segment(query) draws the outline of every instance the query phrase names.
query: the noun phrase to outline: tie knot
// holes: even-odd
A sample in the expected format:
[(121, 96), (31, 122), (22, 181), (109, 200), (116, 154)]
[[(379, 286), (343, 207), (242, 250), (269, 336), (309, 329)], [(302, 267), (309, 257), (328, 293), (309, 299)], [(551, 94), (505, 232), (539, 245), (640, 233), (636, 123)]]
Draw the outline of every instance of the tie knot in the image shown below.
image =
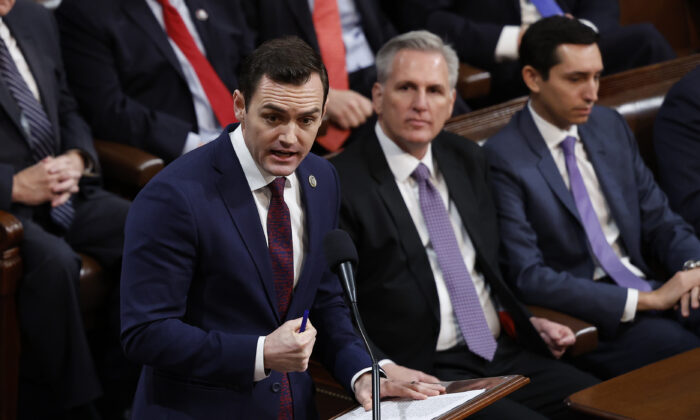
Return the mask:
[(416, 181), (421, 182), (428, 180), (429, 180), (430, 176), (430, 172), (426, 165), (422, 163), (419, 163), (419, 164), (416, 168), (412, 173), (411, 175)]
[(285, 196), (284, 195), (284, 190), (286, 182), (286, 177), (278, 177), (268, 185), (272, 194), (273, 197), (277, 197), (277, 198)]
[(574, 154), (574, 149), (576, 141), (576, 138), (572, 136), (567, 136), (560, 144), (560, 145), (564, 152), (565, 156), (573, 156)]

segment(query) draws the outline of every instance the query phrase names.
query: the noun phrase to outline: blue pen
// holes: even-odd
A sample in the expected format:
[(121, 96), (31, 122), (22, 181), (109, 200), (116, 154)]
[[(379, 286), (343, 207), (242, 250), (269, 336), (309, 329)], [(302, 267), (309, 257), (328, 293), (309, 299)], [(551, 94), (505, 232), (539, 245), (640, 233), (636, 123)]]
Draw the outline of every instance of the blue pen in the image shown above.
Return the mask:
[(309, 313), (309, 311), (310, 310), (306, 309), (303, 314), (303, 317), (299, 333), (303, 333), (305, 331)]

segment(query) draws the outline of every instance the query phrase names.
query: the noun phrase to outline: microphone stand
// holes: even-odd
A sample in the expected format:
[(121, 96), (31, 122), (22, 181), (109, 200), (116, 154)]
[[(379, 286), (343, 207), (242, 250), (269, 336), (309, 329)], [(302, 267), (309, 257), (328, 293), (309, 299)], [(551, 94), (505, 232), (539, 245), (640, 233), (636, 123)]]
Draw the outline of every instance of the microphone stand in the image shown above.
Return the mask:
[(379, 367), (375, 356), (369, 343), (366, 332), (359, 313), (356, 300), (356, 289), (349, 284), (349, 279), (355, 278), (352, 269), (352, 264), (344, 264), (339, 265), (339, 276), (348, 295), (353, 316), (355, 319), (357, 326), (366, 348), (370, 356), (372, 364), (371, 368), (372, 376), (372, 416), (373, 420), (378, 420), (381, 418), (380, 407), (380, 384)]

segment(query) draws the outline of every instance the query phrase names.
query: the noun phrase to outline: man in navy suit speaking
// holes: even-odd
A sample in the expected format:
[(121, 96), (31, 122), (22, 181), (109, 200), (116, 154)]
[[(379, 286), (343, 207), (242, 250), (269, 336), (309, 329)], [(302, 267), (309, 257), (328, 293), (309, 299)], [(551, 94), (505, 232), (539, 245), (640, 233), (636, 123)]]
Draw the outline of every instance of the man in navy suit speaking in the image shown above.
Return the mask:
[[(700, 289), (700, 269), (692, 268), (700, 253), (700, 242), (688, 224), (670, 210), (667, 199), (642, 161), (635, 139), (623, 118), (613, 110), (595, 105), (600, 77), (603, 67), (596, 33), (577, 20), (564, 17), (551, 17), (534, 23), (524, 34), (520, 49), (523, 79), (530, 90), (530, 102), (497, 134), (488, 140), (485, 147), (490, 165), (502, 236), (502, 260), (509, 278), (520, 291), (525, 302), (549, 307), (572, 314), (596, 325), (602, 336), (597, 350), (581, 357), (580, 364), (603, 377), (614, 376), (700, 345), (700, 314), (698, 296)], [(671, 276), (663, 283), (650, 268), (652, 258)]]
[[(244, 61), (239, 88), (234, 94), (234, 107), (239, 126), (230, 125), (218, 139), (176, 160), (150, 182), (135, 201), (127, 221), (122, 282), (122, 340), (127, 356), (144, 365), (133, 407), (134, 418), (235, 418), (304, 419), (316, 417), (312, 380), (306, 369), (312, 349), (340, 383), (344, 384), (366, 408), (371, 405), (370, 360), (352, 326), (337, 278), (326, 269), (321, 247), (325, 233), (336, 227), (340, 200), (337, 175), (328, 162), (309, 153), (325, 112), (328, 84), (326, 71), (317, 53), (296, 37), (266, 42)], [(417, 383), (401, 384), (383, 381), (382, 394), (422, 398), (442, 392), (442, 386)], [(310, 308), (310, 320), (305, 331), (301, 332), (301, 313)]]

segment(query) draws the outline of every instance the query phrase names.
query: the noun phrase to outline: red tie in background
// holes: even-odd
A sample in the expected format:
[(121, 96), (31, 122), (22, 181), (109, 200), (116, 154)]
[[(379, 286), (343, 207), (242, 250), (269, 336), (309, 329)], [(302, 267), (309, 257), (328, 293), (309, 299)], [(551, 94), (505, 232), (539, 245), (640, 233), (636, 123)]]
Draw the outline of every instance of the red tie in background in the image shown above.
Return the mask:
[[(267, 218), (267, 228), (269, 253), (272, 265), (273, 280), (278, 312), (282, 321), (286, 318), (287, 312), (291, 298), (293, 288), (294, 274), (293, 248), (290, 216), (288, 207), (284, 201), (284, 190), (286, 182), (286, 177), (277, 177), (269, 186), (271, 197)], [(289, 381), (287, 374), (283, 374), (280, 383), (280, 407), (278, 415), (278, 420), (293, 420), (293, 404)]]
[(163, 11), (163, 16), (167, 34), (175, 43), (185, 56), (194, 69), (219, 123), (223, 127), (233, 122), (237, 122), (233, 109), (233, 101), (231, 93), (218, 76), (207, 59), (199, 49), (177, 10), (166, 0), (156, 0), (161, 4)]
[[(339, 90), (348, 90), (349, 84), (345, 58), (345, 48), (342, 37), (342, 30), (338, 8), (337, 0), (315, 0), (312, 17), (322, 59), (328, 73), (330, 87)], [(326, 149), (332, 152), (339, 150), (349, 135), (349, 130), (343, 130), (329, 123), (326, 135), (320, 137), (316, 140)]]

